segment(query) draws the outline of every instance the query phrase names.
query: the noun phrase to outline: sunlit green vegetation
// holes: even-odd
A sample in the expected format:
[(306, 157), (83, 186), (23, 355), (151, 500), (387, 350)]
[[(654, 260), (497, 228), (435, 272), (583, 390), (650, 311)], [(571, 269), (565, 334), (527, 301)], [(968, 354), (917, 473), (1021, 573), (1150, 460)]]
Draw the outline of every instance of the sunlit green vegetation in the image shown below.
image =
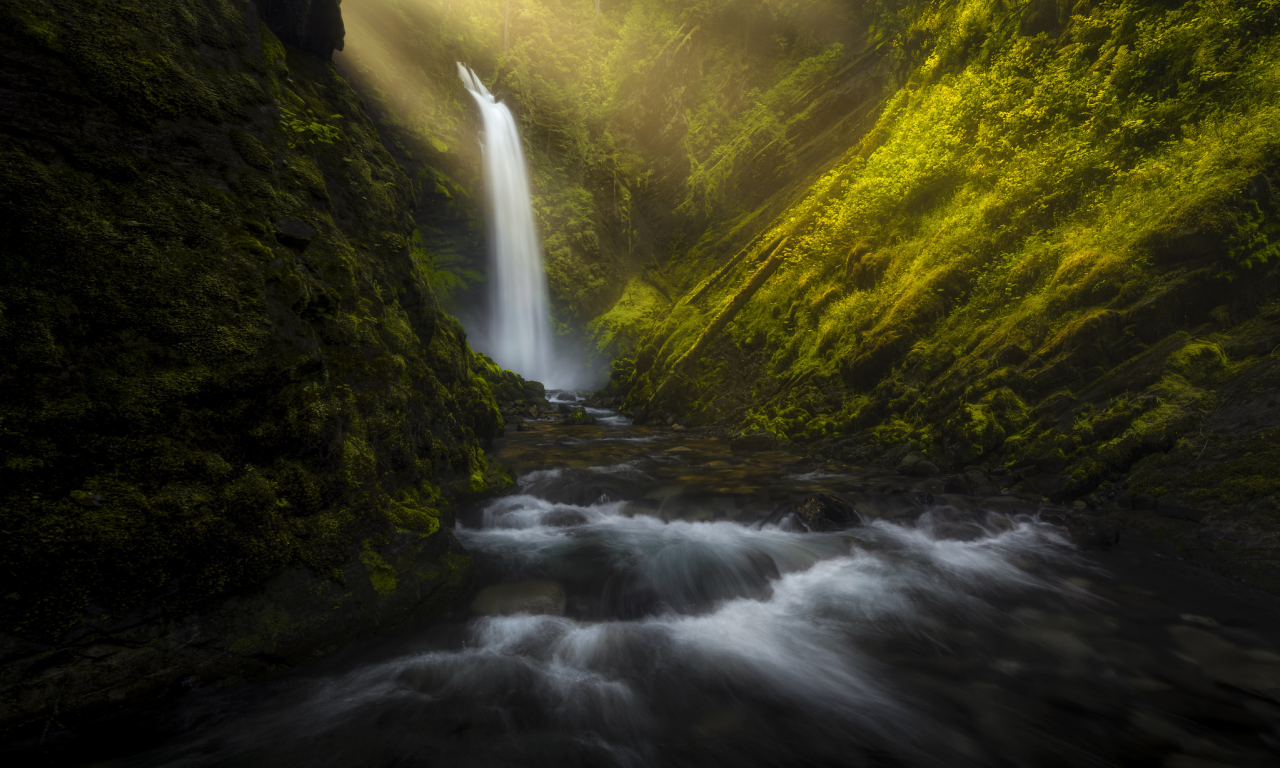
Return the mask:
[[(599, 15), (592, 0), (487, 0), (464, 3), (453, 0), (387, 0), (344, 6), (349, 46), (339, 63), (373, 99), (380, 126), (415, 175), (420, 195), (432, 196), (442, 174), (472, 189), (480, 183), (474, 107), (453, 74), (456, 60), (473, 65), (495, 94), (516, 110), (533, 172), (535, 213), (544, 242), (555, 313), (563, 332), (579, 331), (619, 299), (629, 276), (660, 263), (684, 242), (697, 240), (708, 218), (738, 208), (745, 199), (756, 204), (794, 176), (795, 141), (820, 93), (862, 38), (848, 13), (827, 2), (762, 3), (757, 0), (706, 0), (696, 3), (641, 0), (602, 3)], [(445, 269), (484, 269), (483, 255), (474, 241), (468, 243), (469, 263), (458, 260)], [(459, 283), (480, 286), (466, 276)]]
[[(474, 186), (476, 162), (460, 88), (449, 89), (454, 58), (468, 60), (517, 112), (526, 138), (557, 317), (563, 331), (585, 330), (589, 353), (615, 358), (613, 385), (637, 409), (803, 441), (863, 436), (881, 443), (913, 442), (945, 464), (1009, 465), (1033, 457), (1067, 472), (1081, 492), (1200, 431), (1225, 382), (1249, 372), (1256, 346), (1237, 344), (1242, 324), (1256, 316), (1277, 251), (1272, 189), (1277, 145), (1277, 7), (1271, 0), (1208, 3), (882, 0), (850, 4), (803, 0), (621, 0), (610, 2), (535, 0), (478, 3), (388, 2), (400, 20), (432, 19), (440, 35), (383, 35), (383, 46), (427, 69), (433, 95), (416, 124), (434, 149), (427, 163)], [(718, 333), (708, 338), (658, 403), (652, 395), (780, 241), (786, 259)], [(363, 71), (374, 79), (405, 70), (388, 55)]]
[[(1255, 285), (1277, 254), (1272, 188), (1280, 139), (1277, 81), (1280, 74), (1276, 5), (1266, 2), (1167, 5), (1138, 2), (1079, 4), (1069, 13), (976, 2), (906, 7), (876, 34), (893, 42), (895, 60), (916, 63), (903, 71), (903, 86), (886, 92), (879, 121), (788, 210), (768, 223), (771, 234), (790, 236), (788, 261), (739, 314), (722, 348), (681, 383), (679, 399), (655, 405), (682, 413), (682, 422), (722, 420), (720, 401), (749, 360), (765, 373), (737, 399), (751, 406), (740, 426), (805, 441), (894, 424), (891, 439), (911, 439), (958, 464), (1032, 454), (1072, 467), (1083, 490), (1152, 450), (1171, 448), (1215, 406), (1214, 385), (1249, 361), (1228, 359), (1217, 345), (1257, 311)], [(755, 268), (748, 258), (730, 276), (656, 325), (619, 381), (643, 404), (710, 317)], [(668, 273), (691, 295), (719, 263), (695, 250)]]

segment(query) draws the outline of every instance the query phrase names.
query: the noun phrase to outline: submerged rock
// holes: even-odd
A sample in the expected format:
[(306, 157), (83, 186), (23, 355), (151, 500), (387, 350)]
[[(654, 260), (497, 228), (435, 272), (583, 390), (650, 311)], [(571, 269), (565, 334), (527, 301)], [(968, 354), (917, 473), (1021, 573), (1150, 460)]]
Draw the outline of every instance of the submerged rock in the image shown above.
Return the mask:
[(471, 604), (471, 612), (488, 616), (503, 616), (524, 613), (539, 615), (563, 615), (566, 605), (565, 592), (558, 582), (547, 580), (532, 581), (490, 586), (480, 591)]
[(771, 450), (779, 447), (778, 441), (771, 435), (761, 432), (749, 434), (744, 434), (732, 439), (730, 443), (730, 450), (737, 452), (747, 452)]
[(853, 503), (835, 495), (824, 493), (818, 493), (807, 497), (798, 502), (781, 506), (761, 523), (780, 525), (789, 520), (791, 525), (809, 532), (823, 532), (839, 530), (861, 525), (862, 519)]
[[(560, 474), (555, 474), (534, 478), (526, 478), (523, 492), (558, 504), (584, 506), (609, 501), (628, 500), (638, 498), (644, 493), (643, 476), (622, 472), (601, 472), (577, 469), (569, 469)], [(554, 525), (558, 523), (547, 522), (544, 516), (544, 524)]]
[(544, 525), (556, 527), (571, 527), (583, 525), (589, 522), (587, 516), (581, 511), (570, 509), (555, 509), (545, 514), (540, 518), (540, 522)]
[(912, 452), (903, 458), (898, 466), (898, 471), (902, 474), (915, 477), (935, 477), (941, 474), (941, 470), (933, 463), (918, 452)]

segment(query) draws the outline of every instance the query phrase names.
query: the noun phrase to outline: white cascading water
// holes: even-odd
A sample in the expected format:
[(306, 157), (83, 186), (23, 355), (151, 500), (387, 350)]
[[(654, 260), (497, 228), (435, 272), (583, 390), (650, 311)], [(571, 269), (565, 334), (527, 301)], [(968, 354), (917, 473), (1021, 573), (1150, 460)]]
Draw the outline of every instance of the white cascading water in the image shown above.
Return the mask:
[(482, 145), (485, 180), (490, 200), (490, 225), (492, 260), (488, 351), (497, 363), (529, 379), (553, 386), (551, 327), (547, 281), (533, 217), (525, 159), (515, 119), (507, 107), (495, 99), (472, 70), (458, 62), (458, 74), (480, 108), (484, 129)]

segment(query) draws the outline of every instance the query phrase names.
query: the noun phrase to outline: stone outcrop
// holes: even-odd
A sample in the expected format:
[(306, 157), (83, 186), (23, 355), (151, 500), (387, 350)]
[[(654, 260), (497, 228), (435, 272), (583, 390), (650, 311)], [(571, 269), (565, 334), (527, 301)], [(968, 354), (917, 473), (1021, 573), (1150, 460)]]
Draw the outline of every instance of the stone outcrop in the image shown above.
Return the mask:
[(263, 19), (281, 40), (325, 60), (331, 59), (334, 50), (343, 51), (345, 30), (340, 7), (340, 0), (256, 0)]

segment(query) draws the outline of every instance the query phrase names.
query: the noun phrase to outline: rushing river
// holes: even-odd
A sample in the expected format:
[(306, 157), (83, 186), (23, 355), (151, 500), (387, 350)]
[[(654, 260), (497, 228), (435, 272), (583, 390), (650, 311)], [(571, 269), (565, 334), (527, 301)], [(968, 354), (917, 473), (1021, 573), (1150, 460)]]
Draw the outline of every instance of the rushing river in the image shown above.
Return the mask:
[[(599, 427), (539, 426), (503, 437), (496, 454), (520, 471), (519, 491), (462, 514), (456, 535), (476, 559), (476, 588), (452, 616), (358, 645), (315, 666), (249, 689), (194, 700), (180, 716), (186, 730), (168, 746), (116, 765), (377, 766), (1148, 766), (1280, 765), (1279, 603), (1271, 597), (1122, 543), (1106, 554), (1071, 547), (1061, 529), (1041, 521), (1039, 503), (1007, 496), (982, 499), (943, 495), (939, 481), (907, 480), (890, 471), (808, 463), (790, 452), (730, 453), (723, 440), (636, 426), (600, 411)], [(856, 514), (848, 527), (807, 524), (800, 514), (777, 514), (815, 498), (851, 501)]]

